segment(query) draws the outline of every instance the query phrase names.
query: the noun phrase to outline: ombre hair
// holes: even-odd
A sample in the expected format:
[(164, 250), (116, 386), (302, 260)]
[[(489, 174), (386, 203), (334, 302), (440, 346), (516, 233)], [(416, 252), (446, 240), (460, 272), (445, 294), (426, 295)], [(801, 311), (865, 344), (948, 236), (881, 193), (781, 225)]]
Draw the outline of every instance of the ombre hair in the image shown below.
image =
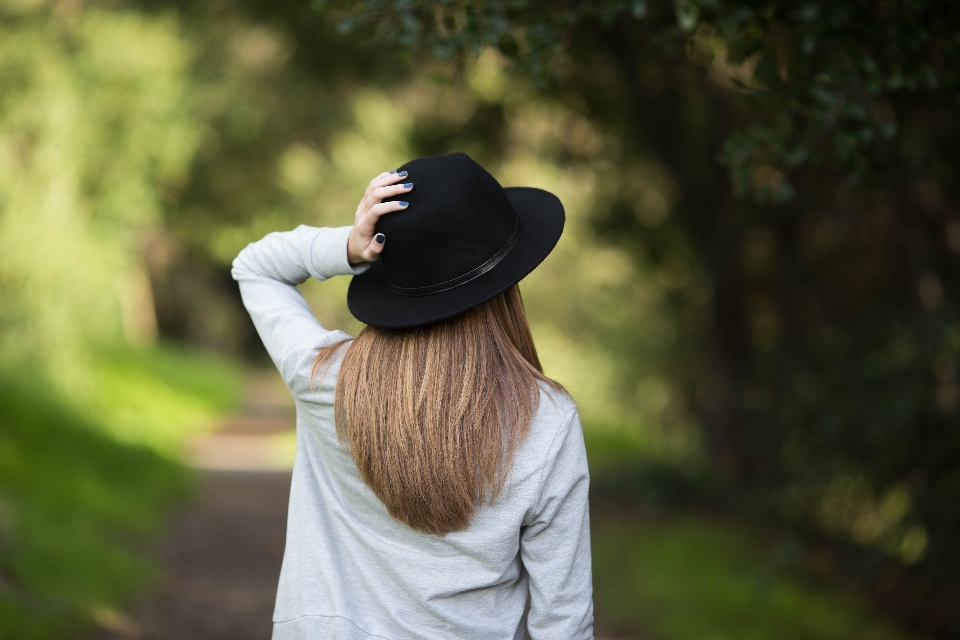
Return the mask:
[(320, 348), (311, 371), (316, 380), (346, 344), (335, 388), (335, 419), (338, 438), (348, 445), (362, 478), (395, 518), (420, 531), (440, 535), (467, 528), (478, 505), (495, 499), (503, 487), (517, 447), (525, 437), (540, 400), (539, 381), (559, 391), (563, 387), (543, 374), (517, 285), (493, 299), (451, 319), (418, 328), (395, 330), (366, 326), (355, 339)]

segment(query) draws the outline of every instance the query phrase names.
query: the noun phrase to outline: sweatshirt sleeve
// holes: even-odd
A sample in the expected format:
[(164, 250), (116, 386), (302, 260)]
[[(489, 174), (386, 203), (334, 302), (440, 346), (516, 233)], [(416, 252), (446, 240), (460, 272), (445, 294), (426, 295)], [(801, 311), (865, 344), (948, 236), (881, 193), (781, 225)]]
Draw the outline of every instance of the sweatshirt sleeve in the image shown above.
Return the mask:
[(527, 623), (528, 632), (533, 640), (556, 638), (587, 640), (593, 638), (592, 577), (588, 501), (589, 477), (584, 441), (578, 413), (575, 408), (567, 417), (552, 444), (542, 473), (540, 498), (521, 533), (521, 557), (530, 580), (531, 603)]
[(352, 227), (318, 228), (302, 225), (291, 231), (271, 233), (243, 249), (233, 263), (232, 276), (238, 282), (243, 302), (266, 349), (285, 380), (289, 385), (298, 363), (306, 351), (324, 345), (331, 333), (320, 325), (297, 287), (311, 276), (321, 281), (336, 275), (351, 275), (363, 273), (370, 265), (350, 266), (347, 256), (347, 240)]

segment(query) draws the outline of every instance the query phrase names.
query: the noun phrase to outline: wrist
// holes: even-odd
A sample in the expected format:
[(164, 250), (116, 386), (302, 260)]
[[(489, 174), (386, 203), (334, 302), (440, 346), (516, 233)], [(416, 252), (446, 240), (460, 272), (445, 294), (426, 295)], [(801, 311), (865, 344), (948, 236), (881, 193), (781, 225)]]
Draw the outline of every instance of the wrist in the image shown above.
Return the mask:
[(365, 262), (360, 252), (354, 249), (354, 234), (352, 230), (347, 239), (347, 256), (348, 262), (352, 267)]

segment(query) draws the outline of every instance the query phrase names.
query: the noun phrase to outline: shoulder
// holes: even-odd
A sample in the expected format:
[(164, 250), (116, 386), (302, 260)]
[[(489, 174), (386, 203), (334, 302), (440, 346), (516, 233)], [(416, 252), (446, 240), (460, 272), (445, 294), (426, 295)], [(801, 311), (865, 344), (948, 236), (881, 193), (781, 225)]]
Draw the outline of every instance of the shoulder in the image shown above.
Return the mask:
[[(353, 337), (337, 329), (326, 334), (316, 343), (314, 347), (296, 354), (297, 361), (293, 366), (294, 373), (288, 384), (291, 394), (300, 399), (314, 402), (327, 403), (332, 403), (334, 391), (342, 359), (345, 351)], [(315, 364), (319, 351), (329, 347), (338, 347), (324, 365), (315, 370)]]
[(540, 394), (538, 407), (531, 423), (527, 438), (534, 449), (542, 455), (550, 456), (558, 441), (566, 440), (572, 431), (582, 439), (582, 434), (578, 408), (577, 404), (565, 390), (557, 389), (542, 381), (538, 381)]
[(569, 422), (572, 415), (578, 414), (578, 406), (571, 396), (564, 390), (555, 388), (543, 381), (538, 381), (540, 396), (536, 417), (554, 422)]
[(536, 501), (527, 514), (525, 522), (530, 525), (548, 505), (558, 505), (575, 486), (589, 486), (589, 471), (583, 434), (577, 405), (570, 395), (545, 383), (541, 383), (541, 401), (528, 435), (527, 452), (535, 470), (531, 478), (536, 484)]

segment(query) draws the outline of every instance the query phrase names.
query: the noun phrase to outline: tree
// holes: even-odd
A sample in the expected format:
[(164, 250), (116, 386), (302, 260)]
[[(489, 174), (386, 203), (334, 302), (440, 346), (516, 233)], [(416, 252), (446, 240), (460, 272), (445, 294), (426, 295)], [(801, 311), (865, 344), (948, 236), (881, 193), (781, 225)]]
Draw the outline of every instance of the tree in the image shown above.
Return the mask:
[[(10, 6), (0, 10), (0, 256), (0, 365), (38, 367), (39, 362), (61, 386), (88, 391), (90, 347), (149, 340), (156, 329), (139, 244), (161, 221), (164, 193), (175, 189), (183, 181), (196, 145), (198, 123), (190, 107), (188, 69), (192, 52), (171, 19), (150, 21), (130, 12), (52, 10), (44, 6)], [(135, 50), (136, 55), (117, 56), (118, 50)]]
[[(763, 508), (892, 556), (945, 584), (956, 580), (960, 556), (952, 543), (960, 531), (960, 437), (957, 433), (960, 266), (960, 198), (952, 178), (960, 167), (960, 9), (950, 2), (726, 2), (688, 0), (673, 2), (440, 2), (363, 0), (317, 3), (345, 32), (356, 31), (405, 49), (415, 61), (429, 56), (460, 65), (488, 46), (515, 61), (514, 70), (539, 86), (541, 94), (576, 108), (608, 134), (609, 185), (594, 209), (594, 229), (672, 283), (672, 319), (680, 337), (660, 362), (682, 391), (682, 405), (701, 418), (716, 471)], [(649, 167), (662, 167), (673, 186), (664, 214), (654, 216), (639, 184)], [(652, 355), (620, 348), (627, 362)], [(584, 160), (568, 153), (557, 160), (574, 163)]]

